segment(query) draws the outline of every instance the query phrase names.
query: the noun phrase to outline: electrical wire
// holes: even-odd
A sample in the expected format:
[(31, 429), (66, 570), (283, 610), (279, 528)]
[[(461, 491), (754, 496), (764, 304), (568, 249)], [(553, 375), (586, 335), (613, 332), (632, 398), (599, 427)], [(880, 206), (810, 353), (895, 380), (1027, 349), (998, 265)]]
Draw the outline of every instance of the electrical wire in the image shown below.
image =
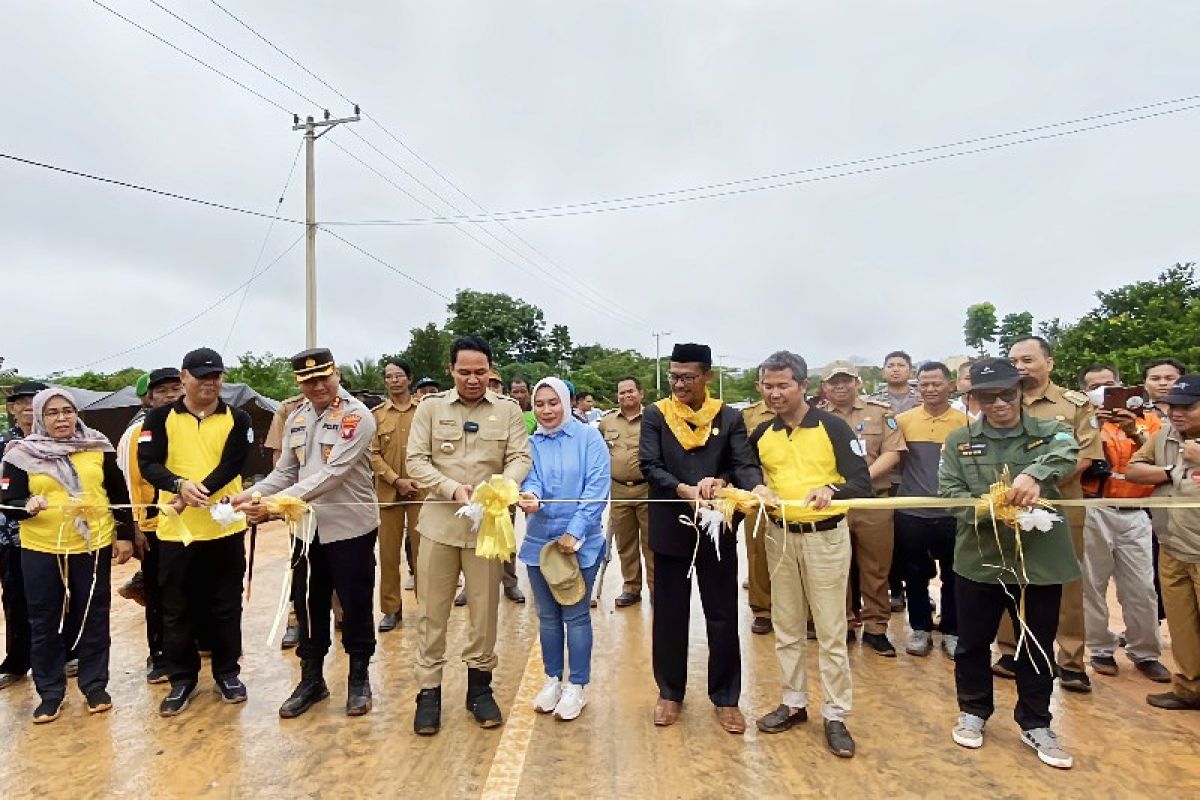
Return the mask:
[[(303, 144), (303, 140), (301, 140), (294, 155), (289, 171), (275, 208), (275, 213), (278, 213), (284, 201), (292, 180)], [(222, 347), (223, 352), (227, 350), (249, 292), (250, 287), (248, 283), (242, 293), (237, 309)], [(261, 262), (276, 222), (275, 220), (270, 220), (255, 261), (250, 271), (252, 275), (256, 272)]]
[(0, 152), (0, 158), (22, 164), (121, 187), (145, 192), (156, 195), (218, 209), (275, 221), (304, 225), (304, 221), (224, 204), (145, 186), (108, 177), (96, 175), (25, 158), (12, 154)]
[(378, 263), (393, 272), (403, 277), (421, 288), (425, 289), (440, 298), (449, 302), (454, 302), (453, 298), (433, 288), (370, 252), (333, 231), (325, 231), (325, 233), (363, 255)]

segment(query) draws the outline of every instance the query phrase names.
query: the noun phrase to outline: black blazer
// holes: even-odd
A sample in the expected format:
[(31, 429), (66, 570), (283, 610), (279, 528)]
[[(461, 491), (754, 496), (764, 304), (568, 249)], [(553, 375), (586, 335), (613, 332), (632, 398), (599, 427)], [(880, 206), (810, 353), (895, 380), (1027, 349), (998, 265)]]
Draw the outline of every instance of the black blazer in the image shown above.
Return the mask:
[[(660, 410), (652, 404), (643, 413), (639, 450), (641, 469), (649, 484), (649, 499), (654, 500), (679, 500), (676, 489), (680, 483), (695, 485), (706, 476), (720, 478), (737, 487), (749, 490), (756, 487), (758, 475), (747, 450), (747, 434), (741, 412), (724, 405), (714, 420), (712, 434), (705, 446), (689, 451), (684, 449), (669, 429)], [(681, 500), (676, 503), (649, 503), (649, 544), (653, 552), (671, 556), (690, 557), (696, 546), (696, 534), (693, 529), (679, 522), (678, 516), (692, 514), (691, 504)]]

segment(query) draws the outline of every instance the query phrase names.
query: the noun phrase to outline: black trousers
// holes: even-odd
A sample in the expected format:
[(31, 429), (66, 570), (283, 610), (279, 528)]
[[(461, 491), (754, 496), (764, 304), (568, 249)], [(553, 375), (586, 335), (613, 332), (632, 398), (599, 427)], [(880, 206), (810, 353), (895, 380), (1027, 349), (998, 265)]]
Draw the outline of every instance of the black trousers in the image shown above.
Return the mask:
[[(1016, 630), (1020, 631), (1015, 604), (999, 583), (979, 583), (958, 575), (956, 581), (959, 621), (959, 637), (955, 660), (955, 677), (959, 710), (987, 720), (994, 711), (991, 645), (996, 636), (1002, 614), (1007, 611)], [(1049, 707), (1053, 686), (1053, 650), (1058, 624), (1062, 585), (1025, 586), (1025, 621), (1041, 649), (1027, 639), (1022, 644), (1016, 667), (1017, 702), (1014, 717), (1022, 730), (1049, 727), (1052, 718)], [(1020, 587), (1009, 585), (1007, 589), (1014, 599), (1020, 599)]]
[(952, 570), (957, 523), (953, 517), (925, 518), (899, 512), (894, 515), (894, 526), (897, 546), (894, 564), (902, 566), (910, 627), (915, 631), (933, 631), (933, 622), (928, 590), (929, 581), (940, 572), (942, 584), (940, 594), (941, 618), (940, 629), (943, 634), (957, 635), (958, 619), (955, 592), (956, 575)]
[(342, 644), (348, 655), (369, 657), (374, 653), (376, 644), (374, 620), (375, 552), (377, 529), (367, 534), (327, 544), (320, 542), (315, 536), (309, 547), (307, 565), (299, 541), (294, 546), (292, 597), (299, 630), (299, 644), (296, 654), (302, 659), (323, 659), (331, 648), (332, 602), (335, 591), (342, 607)]
[(163, 618), (163, 655), (172, 685), (197, 682), (199, 676), (200, 660), (196, 638), (203, 630), (210, 638), (212, 675), (218, 679), (238, 675), (242, 643), (241, 628), (243, 582), (246, 565), (244, 531), (218, 539), (193, 542), (186, 546), (178, 542), (160, 541), (158, 572)]
[(159, 565), (161, 558), (160, 548), (161, 544), (155, 531), (144, 531), (148, 545), (142, 559), (142, 567), (144, 578), (145, 614), (147, 640), (150, 662), (155, 668), (164, 666), (162, 594), (158, 579)]
[[(696, 559), (696, 574), (706, 625), (709, 650), (708, 669), (708, 695), (716, 706), (737, 706), (740, 697), (741, 679), (740, 646), (738, 630), (738, 561), (735, 536), (726, 533), (721, 536), (720, 559), (708, 538), (703, 536)], [(655, 677), (661, 698), (682, 703), (686, 692), (692, 583), (687, 574), (692, 559), (654, 552), (655, 578), (653, 587), (652, 658)]]
[(0, 673), (17, 674), (22, 675), (29, 671), (31, 664), (30, 648), (31, 638), (30, 627), (23, 575), (21, 550), (20, 546), (0, 546), (0, 590), (5, 621), (5, 658), (0, 664)]
[[(65, 556), (22, 549), (21, 556), (31, 634), (31, 659), (34, 682), (39, 695), (45, 700), (60, 700), (65, 697), (66, 685), (65, 667), (68, 649), (80, 638), (74, 653), (79, 660), (78, 684), (83, 693), (106, 688), (109, 679), (111, 582), (112, 547), (108, 546), (94, 552)], [(67, 605), (65, 622), (63, 618), (64, 601)]]

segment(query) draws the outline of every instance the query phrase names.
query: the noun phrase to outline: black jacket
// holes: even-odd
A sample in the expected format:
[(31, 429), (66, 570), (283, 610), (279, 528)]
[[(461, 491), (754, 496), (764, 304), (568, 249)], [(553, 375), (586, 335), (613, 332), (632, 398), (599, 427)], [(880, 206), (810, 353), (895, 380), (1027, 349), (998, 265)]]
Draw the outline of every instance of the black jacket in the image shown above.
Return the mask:
[[(649, 483), (649, 500), (678, 500), (676, 489), (680, 483), (695, 485), (706, 476), (720, 478), (737, 487), (749, 490), (757, 484), (757, 473), (749, 459), (745, 426), (741, 413), (724, 405), (713, 422), (713, 431), (706, 445), (694, 450), (685, 450), (671, 432), (658, 408), (651, 404), (643, 413), (639, 451), (641, 469)], [(649, 503), (649, 544), (653, 552), (671, 556), (690, 557), (696, 546), (696, 532), (677, 520), (680, 515), (692, 516), (693, 511), (690, 503), (681, 500), (676, 503)]]

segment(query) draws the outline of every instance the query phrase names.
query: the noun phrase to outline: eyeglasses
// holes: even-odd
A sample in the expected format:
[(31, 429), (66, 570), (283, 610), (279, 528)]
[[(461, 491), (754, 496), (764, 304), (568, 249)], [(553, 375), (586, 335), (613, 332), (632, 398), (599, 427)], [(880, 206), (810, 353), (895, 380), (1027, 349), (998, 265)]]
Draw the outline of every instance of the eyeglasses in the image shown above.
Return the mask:
[(1011, 403), (1015, 401), (1019, 395), (1019, 388), (1014, 388), (1009, 389), (998, 392), (979, 392), (975, 394), (977, 402), (982, 406), (988, 406), (1000, 401), (1007, 403)]
[(67, 418), (75, 416), (77, 413), (75, 409), (71, 408), (65, 408), (61, 409), (49, 409), (44, 412), (43, 417), (50, 419)]
[(678, 384), (684, 386), (689, 386), (695, 383), (701, 376), (697, 374), (680, 374), (668, 373), (667, 378), (669, 384)]

